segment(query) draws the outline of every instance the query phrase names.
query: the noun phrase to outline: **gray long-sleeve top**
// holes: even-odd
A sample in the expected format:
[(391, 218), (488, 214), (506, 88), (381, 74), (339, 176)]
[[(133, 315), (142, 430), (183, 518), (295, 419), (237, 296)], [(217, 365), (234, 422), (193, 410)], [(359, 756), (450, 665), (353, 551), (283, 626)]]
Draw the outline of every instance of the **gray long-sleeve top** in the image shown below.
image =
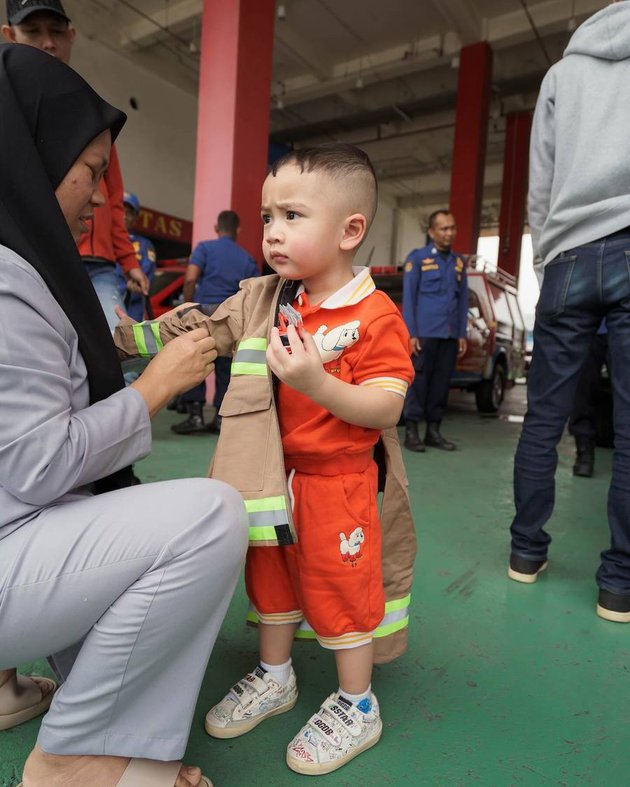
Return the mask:
[(630, 89), (630, 1), (609, 5), (584, 22), (573, 35), (562, 59), (551, 68), (542, 83), (533, 122), (530, 150), (530, 177), (528, 209), (535, 258), (545, 265), (561, 252), (601, 238), (630, 225), (630, 135), (628, 128)]
[(49, 505), (71, 499), (76, 493), (89, 494), (89, 484), (147, 455), (151, 446), (151, 428), (147, 406), (140, 394), (132, 388), (126, 388), (90, 406), (86, 367), (79, 351), (76, 331), (38, 273), (25, 260), (0, 244), (0, 540)]

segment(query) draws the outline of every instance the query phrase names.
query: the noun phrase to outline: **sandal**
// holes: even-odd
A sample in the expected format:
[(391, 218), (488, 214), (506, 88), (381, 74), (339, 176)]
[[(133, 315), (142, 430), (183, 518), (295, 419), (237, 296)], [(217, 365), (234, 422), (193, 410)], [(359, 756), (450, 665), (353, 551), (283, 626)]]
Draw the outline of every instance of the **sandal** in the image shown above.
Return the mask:
[[(164, 762), (152, 760), (132, 758), (116, 787), (174, 787), (182, 762)], [(203, 774), (197, 787), (214, 787), (211, 783)], [(18, 787), (23, 787), (23, 783), (19, 783)]]
[(7, 730), (32, 719), (47, 711), (50, 705), (57, 686), (56, 682), (49, 678), (38, 676), (31, 676), (15, 675), (0, 687), (0, 730)]
[[(152, 760), (131, 758), (127, 768), (118, 783), (117, 787), (174, 787), (182, 762), (164, 762)], [(198, 787), (212, 787), (212, 784), (203, 774)]]

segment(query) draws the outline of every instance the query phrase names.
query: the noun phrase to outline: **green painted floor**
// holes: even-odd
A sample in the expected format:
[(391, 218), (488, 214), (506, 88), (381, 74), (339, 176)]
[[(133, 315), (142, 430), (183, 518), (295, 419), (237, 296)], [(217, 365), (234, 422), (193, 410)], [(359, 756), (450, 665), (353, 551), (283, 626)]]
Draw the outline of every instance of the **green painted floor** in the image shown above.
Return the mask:
[[(457, 442), (459, 450), (453, 455), (433, 450), (423, 455), (405, 454), (420, 545), (416, 574), (409, 652), (396, 663), (375, 669), (374, 688), (381, 703), (385, 729), (380, 744), (335, 774), (318, 778), (321, 785), (603, 785), (610, 787), (630, 785), (630, 627), (602, 621), (595, 616), (596, 589), (594, 579), (599, 552), (607, 543), (605, 504), (611, 452), (598, 448), (595, 479), (573, 478), (571, 441), (566, 437), (560, 447), (556, 513), (549, 528), (554, 538), (549, 573), (530, 587), (506, 579), (507, 531), (513, 510), (511, 492), (512, 459), (520, 427), (518, 420), (479, 418), (469, 395), (454, 393), (443, 433)], [(287, 742), (336, 684), (331, 655), (312, 644), (297, 645), (293, 657), (302, 693), (295, 710), (272, 719), (242, 739), (214, 741), (203, 733), (203, 712), (255, 663), (256, 633), (242, 625), (247, 602), (241, 585), (232, 604), (203, 685), (186, 760), (201, 765), (217, 787), (304, 784), (309, 778), (291, 773), (283, 762)], [(174, 437), (167, 427), (182, 417), (168, 412), (156, 418), (154, 453), (136, 467), (144, 481), (204, 474), (215, 437)], [(0, 734), (0, 786), (13, 787), (37, 734), (38, 720)], [(506, 416), (523, 414), (524, 387), (510, 391), (504, 408)], [(45, 661), (36, 665), (46, 672)]]

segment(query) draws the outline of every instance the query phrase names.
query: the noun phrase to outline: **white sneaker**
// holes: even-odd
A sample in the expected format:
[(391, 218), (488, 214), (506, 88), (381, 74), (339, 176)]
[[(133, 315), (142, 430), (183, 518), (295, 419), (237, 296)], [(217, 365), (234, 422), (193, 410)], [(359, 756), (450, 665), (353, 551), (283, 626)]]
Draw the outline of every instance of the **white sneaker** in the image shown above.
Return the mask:
[(295, 672), (292, 667), (288, 683), (282, 686), (258, 665), (255, 670), (236, 683), (225, 697), (206, 714), (205, 729), (210, 736), (223, 739), (236, 737), (247, 733), (266, 718), (286, 712), (293, 708), (297, 702), (298, 694)]
[(382, 733), (382, 722), (380, 718), (378, 702), (373, 693), (370, 700), (363, 700), (357, 707), (337, 694), (331, 694), (324, 703), (317, 714), (313, 715), (288, 746), (286, 762), (289, 768), (299, 773), (312, 775), (325, 774), (340, 768), (355, 757), (377, 743)]

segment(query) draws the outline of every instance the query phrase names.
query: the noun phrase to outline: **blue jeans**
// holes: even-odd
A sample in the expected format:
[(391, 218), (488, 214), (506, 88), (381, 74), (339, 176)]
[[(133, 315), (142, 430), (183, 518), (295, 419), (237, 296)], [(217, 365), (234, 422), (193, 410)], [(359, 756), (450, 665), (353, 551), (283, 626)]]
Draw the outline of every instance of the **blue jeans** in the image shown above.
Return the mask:
[(114, 263), (90, 261), (83, 258), (85, 267), (106, 317), (110, 330), (113, 331), (120, 321), (114, 310), (115, 305), (125, 309), (120, 295), (119, 282)]
[(555, 494), (554, 476), (557, 464), (557, 446), (571, 411), (580, 374), (594, 337), (603, 317), (607, 320), (613, 394), (615, 443), (608, 500), (608, 516), (611, 538), (610, 547), (602, 552), (597, 581), (601, 588), (621, 594), (630, 594), (630, 228), (605, 238), (564, 252), (547, 265), (536, 313), (532, 362), (528, 379), (528, 408), (515, 457), (514, 488), (516, 515), (511, 525), (512, 551), (521, 557), (537, 560), (545, 558), (551, 538), (543, 529), (553, 511)]

